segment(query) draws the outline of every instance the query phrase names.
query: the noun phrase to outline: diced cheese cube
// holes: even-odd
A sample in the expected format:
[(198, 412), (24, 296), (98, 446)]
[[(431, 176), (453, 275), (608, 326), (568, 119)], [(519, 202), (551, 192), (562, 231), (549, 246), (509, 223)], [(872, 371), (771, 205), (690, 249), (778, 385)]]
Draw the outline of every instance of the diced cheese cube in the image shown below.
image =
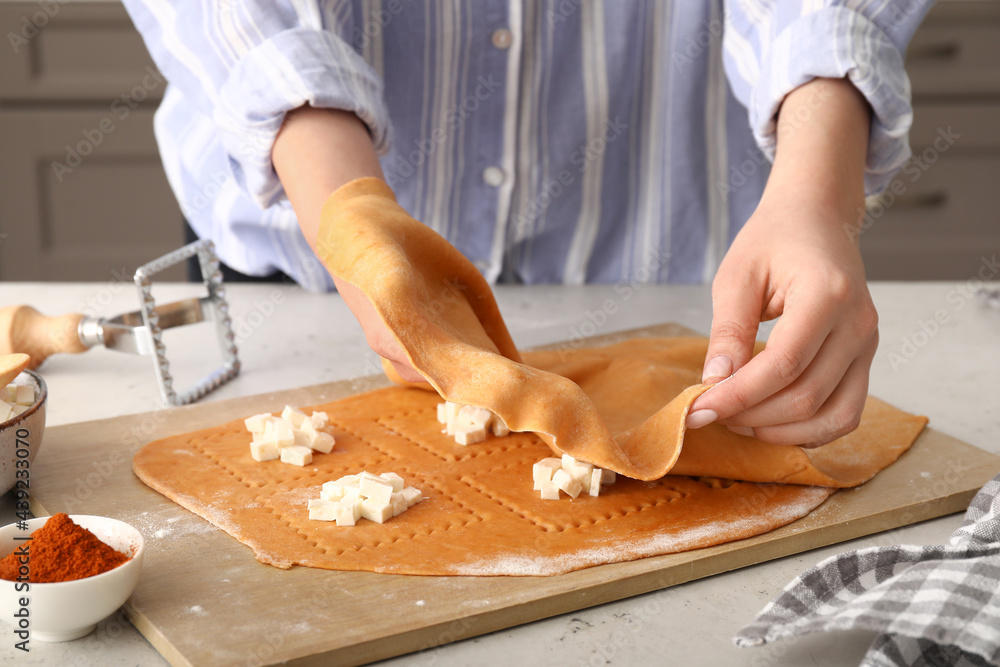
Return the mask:
[[(567, 471), (570, 475), (579, 481), (585, 487), (589, 487), (590, 481), (594, 467), (592, 464), (577, 461), (573, 467)], [(566, 470), (565, 466), (563, 469)]]
[(383, 503), (370, 498), (365, 500), (361, 503), (361, 516), (375, 522), (380, 524), (393, 516), (392, 511), (392, 505), (387, 502)]
[(559, 500), (559, 489), (553, 482), (549, 481), (547, 482), (542, 482), (540, 490), (542, 499), (553, 500)]
[(397, 516), (403, 512), (409, 507), (406, 499), (401, 492), (394, 492), (391, 497), (392, 516)]
[(9, 418), (11, 419), (19, 415), (28, 410), (30, 406), (19, 405), (15, 405), (11, 407), (11, 412)]
[(0, 422), (5, 421), (12, 416), (12, 410), (14, 406), (10, 405), (6, 401), (0, 400)]
[(253, 433), (263, 433), (265, 430), (266, 424), (271, 420), (272, 416), (270, 413), (264, 413), (248, 417), (244, 422), (247, 430)]
[(493, 435), (500, 437), (503, 437), (509, 435), (510, 429), (499, 415), (493, 415), (492, 430)]
[(328, 501), (311, 499), (308, 506), (309, 519), (323, 521), (336, 521), (341, 508), (341, 505), (337, 503)]
[(255, 441), (250, 443), (250, 450), (252, 458), (257, 461), (261, 462), (278, 459), (280, 455), (280, 451), (275, 443), (267, 441)]
[(322, 486), (323, 489), (333, 488), (338, 486), (343, 487), (353, 484), (357, 484), (360, 479), (360, 475), (347, 475), (333, 481), (325, 482)]
[[(360, 517), (360, 509), (357, 513), (354, 508), (354, 504), (348, 505), (350, 506), (338, 505), (335, 517), (337, 526), (354, 526)], [(356, 503), (359, 509), (360, 507), (360, 503)]]
[(411, 487), (406, 487), (400, 492), (406, 500), (408, 508), (420, 502), (423, 499), (420, 491), (414, 487), (410, 486)]
[(457, 415), (457, 429), (468, 427), (474, 427), (486, 429), (488, 426), (492, 417), (492, 413), (488, 410), (484, 408), (465, 405), (459, 411)]
[(588, 491), (589, 495), (596, 497), (599, 496), (602, 482), (603, 472), (600, 468), (593, 469)]
[(306, 447), (292, 445), (292, 446), (280, 448), (280, 460), (285, 463), (288, 463), (299, 466), (304, 466), (312, 462), (312, 450)]
[(447, 420), (446, 403), (437, 403), (437, 419), (439, 423), (443, 424), (447, 424)]
[(319, 432), (312, 444), (312, 449), (313, 449), (322, 453), (330, 453), (333, 449), (335, 445), (335, 438), (330, 434), (323, 432)]
[(287, 447), (295, 445), (294, 428), (290, 422), (283, 420), (273, 420), (266, 423), (264, 437), (274, 442), (279, 447)]
[(405, 484), (403, 478), (397, 474), (392, 472), (381, 473), (380, 477), (390, 482), (394, 493), (401, 492)]
[(350, 507), (353, 511), (354, 520), (357, 521), (362, 518), (362, 510), (363, 500), (360, 498), (356, 498), (352, 500), (346, 500), (340, 501), (342, 505)]
[(486, 437), (486, 432), (483, 427), (467, 426), (457, 428), (454, 434), (456, 442), (464, 446), (471, 444), (475, 444), (484, 441)]
[(344, 499), (361, 499), (361, 492), (359, 487), (355, 484), (351, 484), (344, 487), (343, 495)]
[(602, 484), (614, 484), (616, 481), (616, 472), (606, 469), (602, 469)]
[(329, 417), (327, 413), (322, 411), (315, 411), (309, 416), (309, 420), (317, 431), (324, 428), (329, 424)]
[(300, 431), (305, 434), (310, 438), (310, 443), (318, 435), (319, 431), (310, 419), (308, 419), (303, 421), (302, 425), (299, 428)]
[(577, 463), (577, 460), (569, 454), (563, 454), (561, 458), (561, 467), (569, 473)]
[(582, 492), (582, 484), (563, 469), (555, 471), (551, 482), (559, 489), (565, 492), (575, 499)]
[(463, 406), (461, 404), (450, 402), (445, 402), (446, 410), (446, 430), (448, 435), (454, 435), (457, 425), (457, 415)]
[(340, 501), (344, 496), (344, 486), (334, 486), (328, 488), (325, 483), (320, 494), (321, 499), (329, 501)]
[(303, 422), (308, 419), (304, 413), (294, 407), (286, 405), (281, 414), (281, 418), (290, 422), (294, 428), (300, 428)]
[(370, 500), (380, 504), (389, 504), (393, 490), (393, 485), (390, 481), (374, 476), (365, 476), (363, 475), (359, 485), (360, 493), (366, 500)]
[(10, 403), (16, 403), (17, 391), (17, 385), (13, 383), (10, 383), (0, 389), (0, 400)]
[(34, 387), (30, 385), (17, 385), (15, 403), (21, 405), (29, 407), (34, 403), (35, 398)]
[(555, 470), (561, 469), (561, 463), (558, 459), (548, 458), (533, 464), (532, 470), (534, 486), (534, 490), (541, 490), (541, 484), (544, 482), (550, 482), (553, 474)]
[(300, 429), (293, 429), (293, 444), (296, 446), (305, 447), (311, 449), (312, 440), (309, 435), (304, 432)]

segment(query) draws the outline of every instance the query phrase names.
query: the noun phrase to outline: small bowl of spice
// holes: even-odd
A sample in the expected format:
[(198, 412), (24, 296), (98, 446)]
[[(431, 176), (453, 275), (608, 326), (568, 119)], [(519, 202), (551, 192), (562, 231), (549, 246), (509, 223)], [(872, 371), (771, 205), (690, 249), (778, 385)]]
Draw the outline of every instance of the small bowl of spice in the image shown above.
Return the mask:
[(35, 640), (51, 642), (69, 641), (89, 634), (99, 622), (113, 613), (128, 599), (138, 582), (144, 553), (143, 539), (139, 531), (124, 522), (106, 517), (62, 514), (32, 519), (0, 528), (0, 599), (0, 615), (5, 622), (12, 625), (17, 642)]

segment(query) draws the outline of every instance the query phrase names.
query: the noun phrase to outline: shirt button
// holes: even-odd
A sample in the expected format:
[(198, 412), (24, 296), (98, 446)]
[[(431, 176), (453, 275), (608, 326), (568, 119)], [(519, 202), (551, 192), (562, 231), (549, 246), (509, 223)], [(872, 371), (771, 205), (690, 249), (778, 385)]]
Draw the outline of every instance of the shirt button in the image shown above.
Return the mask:
[(491, 40), (494, 47), (501, 50), (509, 48), (512, 42), (512, 33), (507, 29), (502, 28), (496, 30), (492, 33)]
[(490, 166), (483, 170), (483, 179), (486, 184), (493, 187), (498, 187), (503, 184), (505, 177), (504, 171), (500, 168), (496, 166)]

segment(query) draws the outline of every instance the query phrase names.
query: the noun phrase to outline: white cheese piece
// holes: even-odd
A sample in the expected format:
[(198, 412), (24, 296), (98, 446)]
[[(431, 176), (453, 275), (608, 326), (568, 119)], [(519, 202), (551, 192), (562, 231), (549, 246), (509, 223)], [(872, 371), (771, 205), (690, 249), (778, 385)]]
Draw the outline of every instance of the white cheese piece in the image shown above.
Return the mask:
[(295, 444), (294, 429), (290, 422), (283, 420), (275, 420), (267, 422), (264, 434), (265, 438), (274, 442), (279, 448), (292, 446)]
[(286, 447), (280, 448), (280, 460), (285, 463), (288, 463), (299, 466), (304, 466), (312, 462), (312, 450), (306, 447), (293, 445)]
[(333, 481), (326, 482), (321, 486), (324, 490), (336, 487), (345, 487), (349, 485), (358, 483), (360, 479), (360, 475), (347, 475)]
[(575, 458), (568, 454), (563, 454), (561, 458), (561, 467), (569, 473), (573, 469), (577, 462)]
[(579, 481), (585, 488), (589, 487), (594, 467), (592, 464), (577, 461), (575, 465), (570, 469), (562, 468), (565, 470), (573, 477)]
[(309, 515), (309, 519), (323, 521), (336, 521), (341, 507), (339, 503), (322, 500), (310, 499), (308, 509)]
[(311, 420), (306, 419), (298, 429), (302, 433), (308, 438), (309, 446), (311, 446), (319, 432)]
[(0, 400), (10, 403), (16, 403), (17, 391), (17, 384), (11, 383), (3, 387), (0, 387)]
[(579, 496), (582, 490), (582, 484), (563, 469), (555, 471), (551, 482), (559, 489), (565, 492), (573, 498)]
[(446, 403), (437, 403), (437, 419), (439, 423), (443, 424), (447, 424), (447, 418)]
[[(335, 516), (336, 523), (338, 527), (343, 526), (354, 526), (360, 518), (360, 509), (361, 503), (347, 505), (339, 504)], [(358, 508), (358, 511), (355, 511), (355, 504)]]
[(391, 498), (392, 516), (397, 516), (405, 511), (408, 507), (407, 501), (401, 492), (393, 492)]
[(553, 500), (559, 500), (559, 489), (553, 482), (549, 481), (547, 482), (542, 482), (540, 490), (542, 499)]
[(599, 468), (595, 468), (592, 473), (588, 491), (589, 495), (595, 497), (599, 496), (602, 482), (602, 470)]
[(29, 407), (34, 403), (35, 399), (34, 387), (30, 385), (16, 385), (16, 392), (15, 403), (24, 406)]
[(327, 487), (328, 483), (323, 485), (320, 495), (321, 499), (329, 501), (339, 501), (344, 498), (345, 486), (337, 486)]
[(510, 429), (499, 415), (493, 415), (492, 430), (493, 435), (500, 437), (503, 437), (509, 435)]
[(361, 495), (367, 500), (371, 500), (379, 504), (389, 504), (393, 490), (393, 485), (390, 481), (374, 476), (364, 476), (369, 474), (364, 473), (360, 482), (359, 487)]
[(280, 451), (275, 443), (266, 441), (255, 441), (250, 443), (250, 450), (252, 458), (259, 462), (268, 461), (278, 459), (280, 455)]
[(423, 499), (420, 491), (414, 487), (410, 486), (402, 489), (401, 493), (405, 499), (409, 508), (420, 502)]
[(459, 427), (455, 430), (454, 436), (457, 443), (465, 446), (478, 443), (484, 441), (486, 437), (486, 432), (483, 427), (471, 426)]
[(380, 524), (393, 516), (392, 511), (392, 505), (389, 503), (383, 503), (369, 497), (361, 503), (361, 516), (375, 522)]
[(327, 413), (322, 411), (315, 411), (309, 416), (309, 420), (317, 431), (324, 428), (329, 425), (329, 417)]
[(534, 490), (541, 490), (541, 484), (544, 482), (551, 482), (552, 476), (555, 470), (561, 469), (561, 463), (559, 459), (547, 458), (533, 464), (532, 470), (534, 486)]
[(401, 492), (405, 484), (403, 478), (397, 474), (392, 472), (387, 472), (380, 475), (381, 478), (388, 481), (392, 484), (393, 493)]
[(484, 408), (465, 405), (459, 411), (457, 417), (458, 423), (457, 428), (469, 427), (469, 426), (486, 429), (489, 425), (493, 416), (491, 412)]
[(248, 431), (252, 433), (263, 433), (265, 430), (266, 424), (271, 420), (272, 416), (270, 413), (262, 413), (245, 419), (244, 423)]
[(0, 422), (6, 421), (11, 418), (12, 414), (13, 407), (5, 401), (0, 400)]
[(286, 405), (281, 414), (281, 418), (290, 422), (293, 428), (300, 428), (303, 422), (308, 419), (304, 413), (294, 407)]
[(8, 418), (11, 419), (19, 415), (28, 410), (30, 406), (19, 405), (15, 405), (11, 407), (11, 412)]
[(361, 492), (359, 486), (355, 484), (352, 484), (344, 487), (344, 499), (349, 499), (351, 500), (356, 499), (361, 499)]
[(323, 453), (330, 453), (333, 449), (335, 445), (335, 438), (331, 435), (325, 432), (319, 432), (316, 437), (311, 446), (313, 450)]
[(457, 416), (462, 407), (462, 404), (447, 402), (445, 403), (446, 421), (446, 430), (448, 435), (454, 435), (457, 427)]

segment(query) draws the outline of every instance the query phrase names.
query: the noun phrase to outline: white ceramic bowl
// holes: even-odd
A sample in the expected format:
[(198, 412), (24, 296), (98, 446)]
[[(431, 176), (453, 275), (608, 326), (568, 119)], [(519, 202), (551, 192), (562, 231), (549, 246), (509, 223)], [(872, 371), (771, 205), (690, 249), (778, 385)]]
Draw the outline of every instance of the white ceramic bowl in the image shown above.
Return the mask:
[(41, 444), (45, 426), (45, 416), (47, 396), (47, 389), (44, 380), (36, 372), (25, 370), (15, 381), (20, 384), (27, 378), (34, 382), (35, 390), (35, 402), (28, 410), (10, 420), (0, 423), (0, 493), (5, 493), (14, 487), (17, 479), (17, 470), (25, 470), (25, 464), (17, 461), (27, 461), (28, 470), (27, 477), (30, 483), (30, 464), (34, 459)]
[[(144, 541), (138, 530), (120, 520), (90, 515), (69, 515), (74, 522), (92, 532), (103, 542), (124, 553), (132, 555), (132, 559), (108, 572), (78, 580), (53, 583), (30, 583), (28, 591), (16, 591), (17, 582), (0, 580), (0, 617), (17, 631), (18, 617), (14, 615), (21, 609), (20, 598), (29, 597), (28, 612), (30, 639), (51, 642), (67, 641), (84, 636), (92, 631), (98, 622), (112, 614), (128, 599), (138, 582), (144, 553)], [(27, 520), (28, 530), (21, 530), (14, 524), (0, 528), (0, 555), (8, 555), (25, 542), (14, 538), (27, 536), (44, 525), (48, 517)]]

